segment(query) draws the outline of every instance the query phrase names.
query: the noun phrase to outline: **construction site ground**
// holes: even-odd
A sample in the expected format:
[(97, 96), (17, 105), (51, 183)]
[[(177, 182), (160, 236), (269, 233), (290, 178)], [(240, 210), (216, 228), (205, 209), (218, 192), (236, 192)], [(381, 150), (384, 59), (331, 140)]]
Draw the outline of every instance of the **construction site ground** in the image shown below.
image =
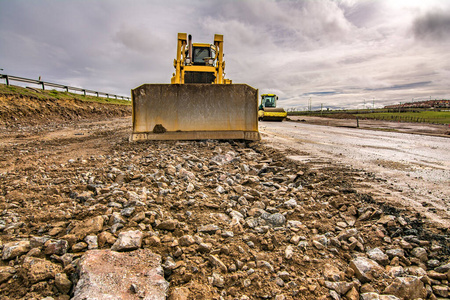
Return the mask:
[(304, 153), (300, 155), (288, 155), (289, 158), (317, 164), (334, 165), (342, 165), (363, 170), (373, 175), (375, 181), (371, 184), (384, 198), (389, 198), (389, 202), (398, 202), (405, 206), (409, 206), (427, 217), (446, 226), (450, 227), (450, 154), (448, 147), (450, 139), (448, 125), (391, 122), (360, 119), (357, 126), (356, 120), (346, 119), (306, 118), (292, 117), (290, 122), (266, 122), (260, 123), (260, 130), (266, 144), (289, 153), (291, 148)]
[[(405, 203), (389, 200), (396, 195), (386, 196), (386, 190), (376, 190), (380, 180), (369, 170), (331, 162), (326, 164), (289, 158), (309, 154), (298, 150), (275, 147), (263, 138), (261, 142), (226, 141), (128, 142), (131, 131), (131, 106), (88, 103), (77, 100), (46, 100), (4, 95), (0, 95), (0, 245), (3, 257), (0, 261), (0, 299), (70, 299), (77, 280), (76, 261), (88, 249), (71, 235), (74, 226), (102, 215), (105, 221), (98, 235), (108, 231), (115, 238), (120, 231), (139, 230), (144, 234), (142, 248), (148, 248), (162, 257), (165, 276), (170, 285), (168, 294), (170, 299), (355, 299), (366, 293), (396, 295), (399, 299), (428, 298), (445, 298), (448, 293), (450, 248), (448, 227), (433, 220)], [(69, 242), (67, 253), (74, 254), (68, 268), (61, 261), (61, 256), (47, 251), (44, 245), (33, 246), (11, 259), (5, 259), (6, 244), (38, 237)], [(37, 281), (31, 279), (34, 271), (23, 264), (28, 255), (60, 266), (71, 282), (69, 290), (62, 288), (54, 274)], [(356, 259), (366, 256), (381, 265), (381, 270), (370, 269), (371, 275), (360, 275)], [(406, 291), (396, 278), (409, 276), (420, 278), (416, 291)], [(334, 119), (297, 121), (333, 125)], [(379, 248), (386, 258), (376, 259), (369, 251)], [(109, 249), (112, 242), (105, 241), (98, 248)], [(120, 225), (110, 220), (121, 213)], [(427, 133), (437, 134), (431, 125)], [(133, 208), (130, 214), (123, 211), (129, 207)]]

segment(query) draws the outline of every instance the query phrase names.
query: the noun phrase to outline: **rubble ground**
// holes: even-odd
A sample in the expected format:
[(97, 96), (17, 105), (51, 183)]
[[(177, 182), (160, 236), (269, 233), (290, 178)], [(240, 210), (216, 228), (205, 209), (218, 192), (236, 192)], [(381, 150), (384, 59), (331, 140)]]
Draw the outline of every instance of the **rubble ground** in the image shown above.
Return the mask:
[[(0, 299), (68, 299), (75, 294), (80, 272), (79, 264), (87, 251), (95, 249), (113, 250), (120, 252), (143, 248), (161, 256), (164, 277), (169, 284), (168, 299), (444, 299), (449, 295), (450, 257), (449, 230), (427, 220), (407, 207), (396, 206), (368, 190), (368, 182), (374, 178), (363, 171), (339, 165), (325, 165), (289, 160), (282, 151), (267, 147), (261, 142), (222, 141), (128, 142), (131, 129), (131, 117), (121, 117), (122, 108), (105, 105), (100, 109), (110, 112), (108, 120), (100, 119), (97, 113), (89, 115), (82, 103), (75, 102), (85, 112), (81, 118), (54, 121), (44, 118), (28, 127), (27, 117), (11, 119), (7, 112), (0, 115), (10, 121), (2, 123), (0, 169)], [(119, 239), (126, 235), (133, 247)], [(44, 108), (39, 99), (32, 104)], [(22, 98), (24, 107), (32, 103)]]

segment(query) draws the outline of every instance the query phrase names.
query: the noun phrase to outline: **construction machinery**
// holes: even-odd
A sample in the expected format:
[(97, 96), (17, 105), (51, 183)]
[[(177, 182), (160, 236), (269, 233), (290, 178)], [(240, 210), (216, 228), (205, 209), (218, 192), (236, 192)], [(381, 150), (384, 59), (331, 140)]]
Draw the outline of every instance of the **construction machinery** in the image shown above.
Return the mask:
[(282, 122), (287, 116), (287, 112), (282, 108), (277, 108), (278, 95), (273, 94), (261, 94), (261, 103), (258, 109), (258, 120), (263, 121), (277, 121)]
[(244, 84), (232, 84), (231, 80), (225, 78), (225, 65), (223, 49), (223, 35), (214, 35), (214, 44), (192, 43), (192, 36), (185, 33), (178, 33), (177, 52), (174, 62), (175, 72), (171, 80), (171, 84), (144, 84), (132, 90), (132, 130), (131, 141), (146, 140), (185, 140), (226, 139), (259, 140), (257, 108), (258, 104), (258, 90)]

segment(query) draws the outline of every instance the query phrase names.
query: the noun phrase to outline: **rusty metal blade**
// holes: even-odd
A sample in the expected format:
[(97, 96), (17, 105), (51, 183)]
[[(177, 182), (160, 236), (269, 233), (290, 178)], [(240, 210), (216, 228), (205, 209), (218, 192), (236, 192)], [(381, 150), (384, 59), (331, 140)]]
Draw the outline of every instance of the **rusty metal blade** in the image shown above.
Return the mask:
[[(260, 138), (258, 133), (257, 114), (258, 91), (250, 86), (243, 84), (222, 85), (206, 84), (145, 84), (132, 90), (133, 116), (133, 132), (131, 140), (148, 139), (156, 139), (160, 140), (169, 139), (201, 139), (205, 136), (214, 139), (242, 139), (256, 140)], [(207, 134), (197, 134), (197, 132), (207, 132)]]

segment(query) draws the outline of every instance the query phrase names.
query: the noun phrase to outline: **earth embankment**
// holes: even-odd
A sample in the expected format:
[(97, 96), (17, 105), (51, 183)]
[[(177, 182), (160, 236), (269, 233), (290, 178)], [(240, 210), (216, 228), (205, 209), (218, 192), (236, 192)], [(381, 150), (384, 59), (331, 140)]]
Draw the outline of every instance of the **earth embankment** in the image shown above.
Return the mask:
[(12, 127), (16, 126), (41, 125), (51, 123), (58, 123), (88, 119), (98, 119), (105, 120), (109, 118), (131, 116), (131, 106), (129, 101), (92, 97), (54, 91), (46, 91), (10, 86), (0, 85), (0, 126)]

